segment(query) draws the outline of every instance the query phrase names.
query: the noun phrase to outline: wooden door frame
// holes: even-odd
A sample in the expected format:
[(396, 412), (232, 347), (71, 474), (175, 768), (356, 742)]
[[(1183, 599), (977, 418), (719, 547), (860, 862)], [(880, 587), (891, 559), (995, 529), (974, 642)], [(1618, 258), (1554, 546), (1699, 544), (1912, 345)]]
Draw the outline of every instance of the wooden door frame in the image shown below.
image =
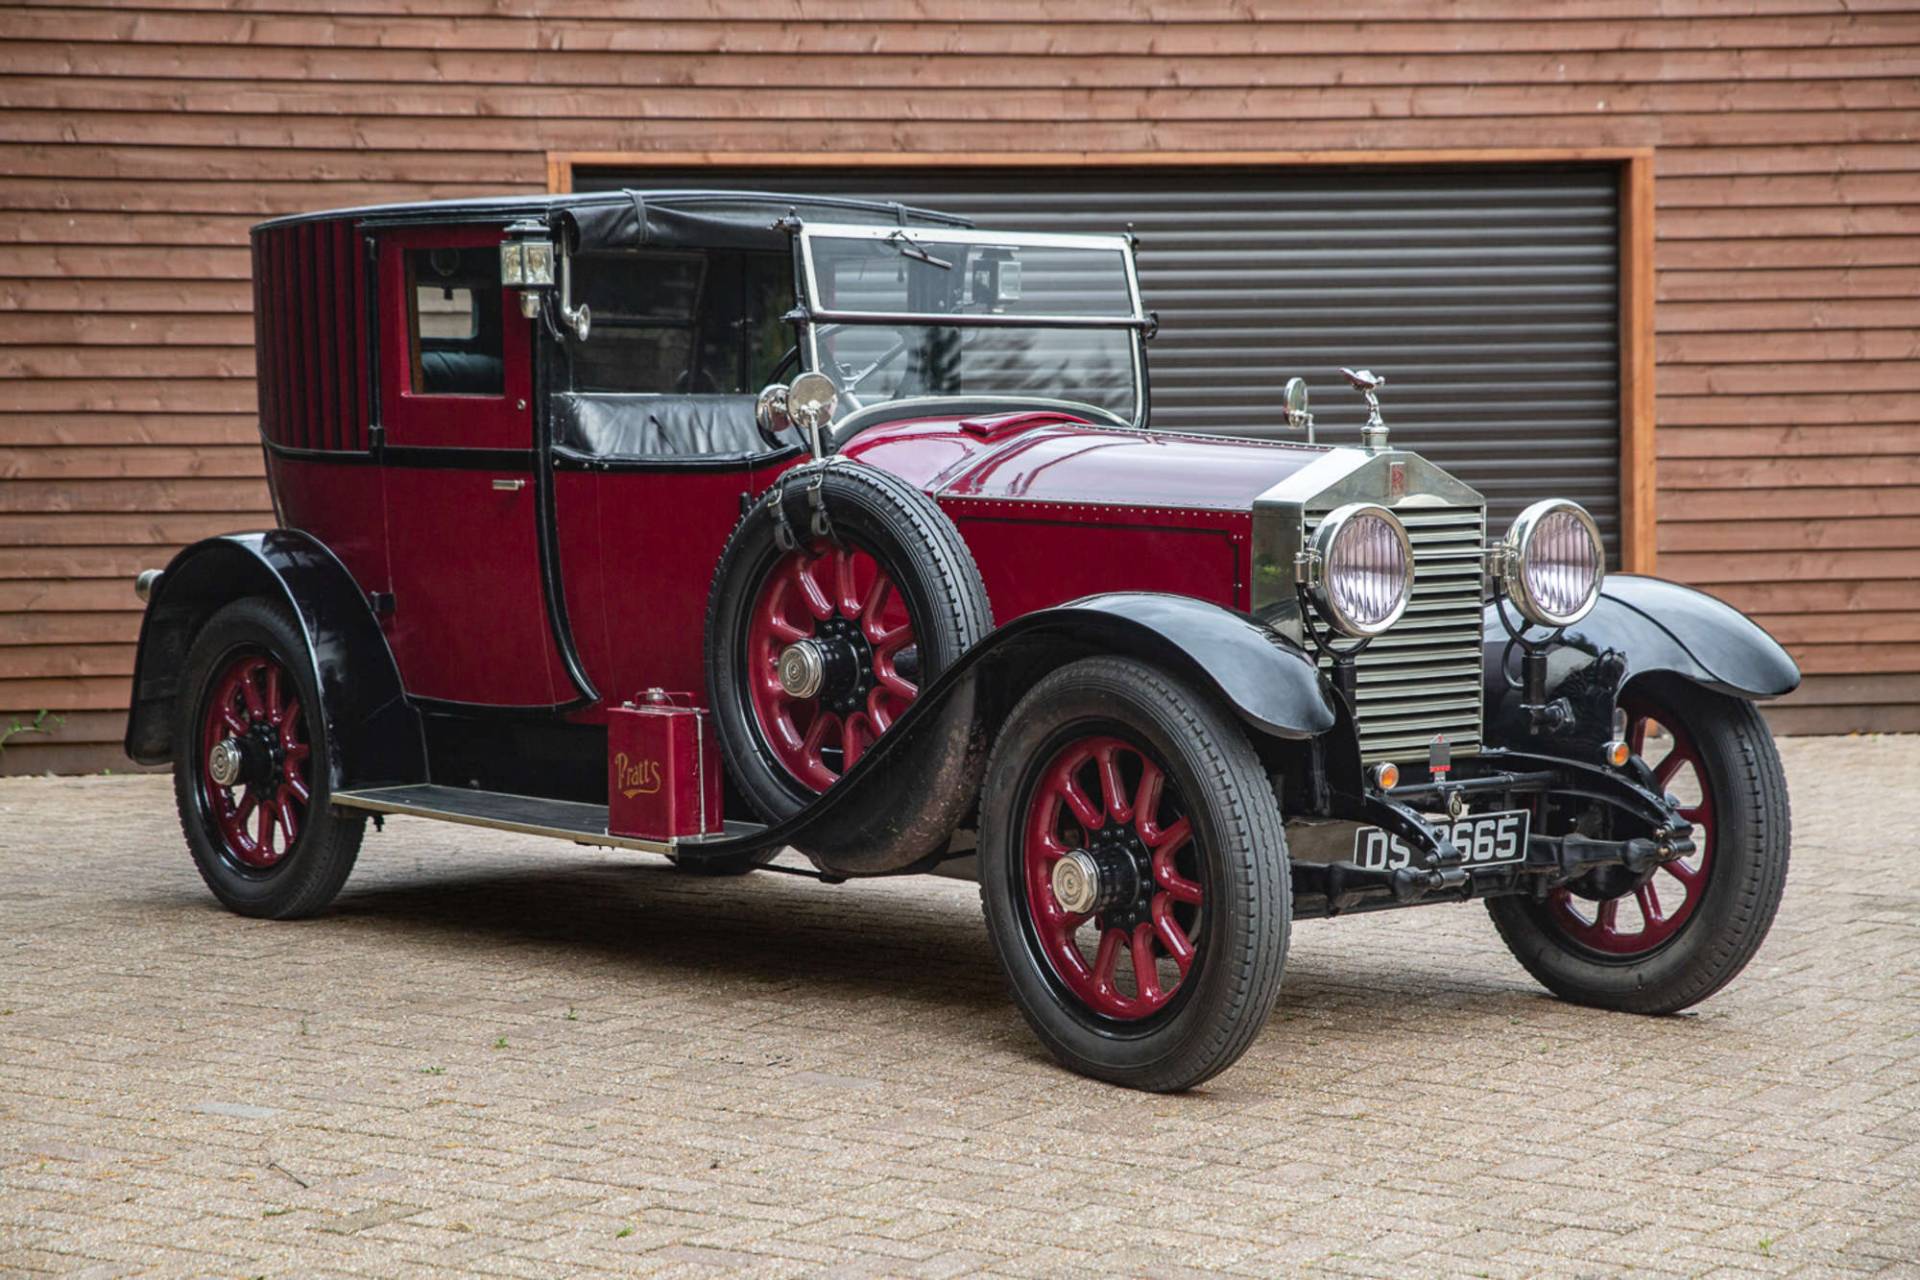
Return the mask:
[(1288, 168), (1340, 166), (1389, 167), (1598, 163), (1619, 168), (1620, 529), (1622, 569), (1651, 574), (1656, 566), (1656, 500), (1654, 302), (1654, 151), (1650, 146), (1342, 151), (958, 152), (735, 152), (731, 151), (547, 152), (548, 191), (572, 192), (576, 172), (583, 168), (956, 168), (1078, 167), (1083, 168)]

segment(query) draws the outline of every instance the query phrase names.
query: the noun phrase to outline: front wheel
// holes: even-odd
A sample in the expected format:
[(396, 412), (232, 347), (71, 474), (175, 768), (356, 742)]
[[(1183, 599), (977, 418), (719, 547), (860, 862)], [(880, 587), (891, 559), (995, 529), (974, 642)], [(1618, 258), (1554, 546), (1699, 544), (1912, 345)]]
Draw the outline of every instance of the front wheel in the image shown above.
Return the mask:
[(1147, 1090), (1177, 1091), (1199, 1084), (1233, 1064), (1255, 1040), (1277, 997), (1289, 939), (1290, 885), (1282, 819), (1268, 778), (1241, 727), (1189, 684), (1149, 665), (1126, 659), (1092, 657), (1044, 677), (1017, 705), (1000, 734), (988, 766), (980, 817), (980, 878), (983, 907), (995, 950), (1015, 1001), (1043, 1043), (1065, 1066), (1089, 1076)]
[(1487, 907), (1503, 939), (1528, 972), (1554, 993), (1573, 1002), (1645, 1014), (1669, 1014), (1704, 1000), (1736, 977), (1763, 942), (1779, 905), (1788, 869), (1790, 824), (1785, 776), (1767, 724), (1753, 704), (1676, 680), (1651, 680), (1630, 688), (1621, 700), (1630, 723), (1629, 742), (1651, 769), (1656, 785), (1678, 798), (1680, 814), (1694, 826), (1695, 853), (1636, 876), (1608, 867), (1549, 891), (1544, 899), (1513, 897), (1490, 899)]

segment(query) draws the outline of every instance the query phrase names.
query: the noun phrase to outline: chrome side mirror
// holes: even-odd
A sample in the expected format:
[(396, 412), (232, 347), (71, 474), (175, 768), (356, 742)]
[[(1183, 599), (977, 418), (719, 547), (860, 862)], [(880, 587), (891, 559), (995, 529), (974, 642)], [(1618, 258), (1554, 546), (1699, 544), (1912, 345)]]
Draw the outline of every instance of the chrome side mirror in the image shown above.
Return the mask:
[(771, 444), (781, 444), (780, 437), (793, 425), (789, 405), (789, 389), (787, 384), (777, 382), (767, 385), (758, 395), (755, 407), (755, 419), (757, 427), (765, 439)]
[(562, 304), (561, 315), (579, 341), (585, 342), (589, 337), (591, 326), (591, 316), (589, 307), (584, 303), (575, 308)]
[(838, 405), (838, 388), (829, 376), (816, 370), (800, 374), (792, 382), (786, 392), (786, 408), (791, 420), (807, 432), (815, 457), (824, 457), (823, 433), (831, 424)]
[(1304, 379), (1296, 376), (1289, 379), (1285, 385), (1283, 393), (1283, 401), (1288, 427), (1305, 430), (1308, 444), (1315, 443), (1313, 418), (1308, 409), (1309, 398), (1307, 385)]

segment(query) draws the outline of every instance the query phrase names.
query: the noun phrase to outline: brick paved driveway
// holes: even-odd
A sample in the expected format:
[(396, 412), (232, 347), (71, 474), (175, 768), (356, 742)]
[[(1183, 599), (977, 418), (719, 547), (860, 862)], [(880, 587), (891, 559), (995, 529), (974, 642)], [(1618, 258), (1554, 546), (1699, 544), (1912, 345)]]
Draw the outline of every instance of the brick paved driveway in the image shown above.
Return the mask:
[(1054, 1070), (1001, 994), (971, 886), (936, 879), (827, 887), (786, 876), (703, 882), (649, 861), (401, 820), (369, 839), (355, 878), (329, 917), (297, 925), (246, 922), (214, 907), (184, 855), (162, 778), (0, 781), (0, 1272), (103, 1275), (724, 1274), (1162, 1274), (1204, 1268), (1243, 1274), (1810, 1274), (1920, 1271), (1920, 738), (1788, 742), (1798, 833), (1794, 876), (1774, 935), (1741, 982), (1691, 1015), (1657, 1021), (1574, 1009), (1542, 996), (1501, 948), (1479, 907), (1445, 907), (1299, 928), (1280, 1013), (1238, 1069), (1184, 1098), (1129, 1094)]

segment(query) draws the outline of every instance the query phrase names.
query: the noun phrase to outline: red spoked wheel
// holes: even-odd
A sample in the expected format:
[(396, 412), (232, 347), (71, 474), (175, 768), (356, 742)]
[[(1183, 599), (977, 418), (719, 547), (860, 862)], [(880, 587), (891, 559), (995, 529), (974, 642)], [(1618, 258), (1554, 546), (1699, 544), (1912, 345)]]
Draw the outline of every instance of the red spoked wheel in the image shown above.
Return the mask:
[(311, 747), (296, 681), (277, 660), (263, 653), (243, 653), (228, 660), (213, 680), (202, 714), (201, 753), (202, 797), (225, 857), (244, 868), (260, 872), (275, 867), (291, 852), (306, 824), (311, 797)]
[(818, 541), (781, 557), (763, 580), (748, 618), (746, 656), (749, 699), (759, 728), (775, 760), (795, 778), (814, 791), (824, 791), (848, 771), (918, 695), (920, 672), (916, 629), (903, 594), (880, 561), (860, 547)]
[[(1631, 685), (1620, 703), (1628, 720), (1628, 744), (1649, 767), (1649, 781), (1676, 798), (1675, 809), (1692, 826), (1693, 853), (1638, 874), (1622, 866), (1598, 867), (1541, 899), (1525, 894), (1489, 897), (1486, 907), (1503, 940), (1524, 968), (1558, 997), (1584, 1004), (1646, 1014), (1675, 1013), (1713, 995), (1740, 972), (1763, 942), (1781, 901), (1790, 855), (1791, 832), (1785, 777), (1768, 725), (1753, 703), (1675, 678), (1652, 675)], [(1636, 830), (1608, 830), (1602, 811), (1574, 794), (1563, 802), (1576, 829), (1584, 816), (1600, 820), (1599, 834), (1634, 835)]]
[(1056, 979), (1091, 1012), (1117, 1021), (1137, 1021), (1160, 1013), (1173, 1000), (1199, 959), (1200, 920), (1206, 897), (1203, 866), (1179, 790), (1140, 746), (1113, 735), (1088, 735), (1061, 746), (1044, 767), (1026, 808), (1023, 884), (1030, 923)]
[(1567, 885), (1555, 889), (1548, 902), (1550, 919), (1570, 940), (1601, 954), (1625, 959), (1646, 955), (1666, 945), (1687, 925), (1705, 895), (1712, 870), (1716, 828), (1711, 781), (1700, 749), (1683, 727), (1648, 703), (1628, 703), (1628, 741), (1635, 754), (1649, 761), (1656, 788), (1680, 798), (1679, 814), (1693, 825), (1694, 852), (1683, 859), (1664, 863), (1625, 892), (1600, 898)]

